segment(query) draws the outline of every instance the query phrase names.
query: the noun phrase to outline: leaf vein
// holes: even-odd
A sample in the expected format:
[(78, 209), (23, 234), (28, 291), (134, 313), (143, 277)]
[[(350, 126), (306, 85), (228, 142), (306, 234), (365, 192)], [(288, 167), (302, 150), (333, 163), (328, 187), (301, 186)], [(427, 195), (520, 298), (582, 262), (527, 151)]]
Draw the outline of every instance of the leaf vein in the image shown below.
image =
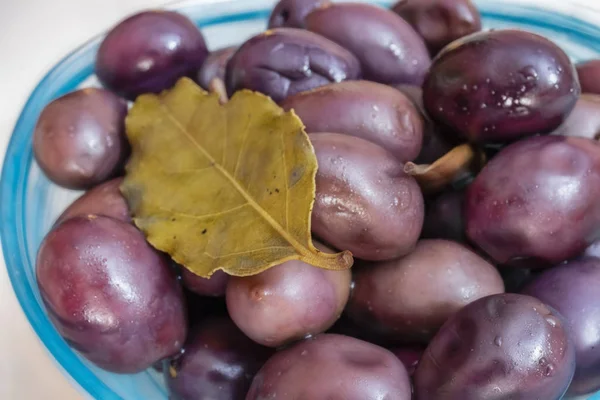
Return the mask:
[(177, 129), (184, 134), (193, 145), (199, 150), (201, 154), (208, 158), (211, 162), (215, 163), (215, 167), (246, 200), (277, 232), (285, 240), (301, 255), (312, 259), (309, 249), (300, 243), (288, 232), (252, 198), (241, 186), (231, 174), (220, 165), (216, 163), (214, 158), (208, 153), (182, 125), (172, 114), (162, 98), (160, 98), (160, 104), (163, 111)]
[[(285, 219), (285, 227), (287, 231), (289, 228), (289, 212), (288, 193), (289, 189), (287, 180), (284, 176), (284, 187)], [(285, 147), (285, 143), (283, 139), (283, 132), (279, 135), (282, 148), (281, 155), (282, 153), (282, 160), (284, 167), (284, 171), (288, 171)]]
[(239, 205), (223, 211), (201, 215), (196, 215), (185, 213), (178, 212), (161, 207), (159, 207), (160, 210), (171, 214), (187, 218), (199, 220), (203, 220), (215, 217), (217, 217), (232, 213), (241, 209), (244, 207), (249, 205), (249, 203), (245, 203), (240, 205)]
[(241, 160), (245, 151), (246, 144), (250, 129), (249, 128), (251, 119), (249, 115), (248, 116), (244, 130), (242, 141), (238, 155), (233, 173), (234, 180), (237, 176)]
[(268, 246), (270, 247), (265, 247), (261, 248), (238, 252), (234, 252), (217, 256), (215, 256), (205, 251), (204, 254), (205, 255), (214, 260), (216, 260), (233, 256), (237, 256), (255, 253), (257, 252), (273, 250), (282, 249), (289, 249), (289, 247), (283, 246)]

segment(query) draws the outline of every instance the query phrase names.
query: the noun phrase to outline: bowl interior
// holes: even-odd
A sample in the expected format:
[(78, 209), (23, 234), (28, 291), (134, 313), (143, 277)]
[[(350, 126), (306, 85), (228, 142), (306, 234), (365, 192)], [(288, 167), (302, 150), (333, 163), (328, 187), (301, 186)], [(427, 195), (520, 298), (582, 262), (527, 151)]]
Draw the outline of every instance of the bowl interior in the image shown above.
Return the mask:
[[(31, 140), (33, 130), (40, 112), (49, 101), (82, 86), (98, 86), (93, 74), (95, 55), (101, 39), (97, 38), (79, 48), (59, 62), (38, 85), (25, 106), (14, 130), (5, 158), (0, 185), (0, 202), (1, 218), (0, 231), (5, 259), (11, 281), (22, 307), (34, 329), (61, 368), (65, 371), (73, 382), (94, 398), (106, 400), (119, 399), (164, 400), (167, 396), (161, 376), (153, 371), (127, 376), (113, 374), (98, 369), (72, 350), (57, 333), (47, 318), (35, 279), (35, 260), (38, 246), (56, 218), (72, 200), (82, 193), (61, 189), (47, 180), (33, 159)], [(479, 1), (485, 28), (499, 28), (516, 27), (540, 33), (557, 42), (576, 61), (592, 58), (600, 58), (600, 29), (588, 23), (563, 14), (519, 4), (499, 4), (504, 2)], [(199, 4), (189, 0), (170, 7), (189, 16), (201, 27), (211, 49), (240, 43), (252, 35), (264, 30), (273, 0), (213, 0)], [(388, 7), (392, 0), (374, 2)], [(600, 400), (600, 393), (590, 399)]]

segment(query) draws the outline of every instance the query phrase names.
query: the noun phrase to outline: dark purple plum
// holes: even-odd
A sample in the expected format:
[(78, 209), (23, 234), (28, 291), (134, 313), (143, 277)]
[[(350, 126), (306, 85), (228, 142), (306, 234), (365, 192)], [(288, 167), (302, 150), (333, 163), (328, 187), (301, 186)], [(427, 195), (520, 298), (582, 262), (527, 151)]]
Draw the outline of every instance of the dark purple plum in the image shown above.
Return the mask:
[(58, 331), (68, 343), (85, 357), (103, 369), (119, 373), (136, 373), (148, 368), (161, 359), (177, 354), (185, 341), (187, 331), (186, 310), (181, 289), (167, 259), (153, 249), (146, 241), (144, 235), (130, 224), (107, 217), (90, 215), (86, 217), (74, 217), (57, 226), (46, 236), (39, 249), (36, 266), (37, 282), (51, 320)]
[(539, 136), (520, 141), (505, 148), (487, 164), (467, 190), (465, 216), (467, 234), (470, 240), (500, 264), (531, 268), (551, 266), (579, 255), (594, 241), (600, 237), (600, 146), (595, 142), (585, 138), (554, 136)]
[(474, 302), (460, 310), (449, 319), (429, 345), (418, 366), (414, 377), (416, 400), (534, 400), (560, 400), (566, 391), (572, 379), (575, 366), (575, 351), (563, 319), (558, 312), (532, 297), (515, 294), (501, 294), (487, 297)]
[(576, 65), (578, 76), (581, 86), (582, 93), (600, 94), (600, 60), (591, 60), (586, 62), (580, 63)]
[(374, 261), (393, 259), (410, 253), (414, 248), (422, 229), (424, 214), (424, 203), (421, 191), (415, 180), (404, 173), (404, 164), (380, 146), (357, 137), (332, 133), (316, 133), (310, 135), (319, 166), (316, 178), (316, 197), (312, 214), (312, 231), (320, 239), (333, 247), (351, 251), (356, 258)]
[(305, 28), (305, 17), (316, 8), (327, 5), (331, 3), (329, 0), (280, 0), (273, 10), (269, 19), (268, 25), (269, 29), (282, 27), (299, 28)]
[(403, 258), (382, 263), (365, 265), (354, 272), (354, 286), (346, 311), (347, 316), (364, 329), (372, 331), (378, 336), (397, 342), (426, 344), (450, 316), (471, 302), (486, 296), (504, 292), (503, 282), (495, 267), (461, 244), (444, 240), (420, 240), (414, 251)]
[(351, 51), (360, 61), (364, 78), (368, 80), (388, 84), (408, 84), (421, 85), (431, 62), (427, 49), (423, 40), (406, 21), (391, 11), (371, 4), (351, 3), (339, 3), (319, 8), (310, 13), (305, 20), (307, 29), (330, 39)]
[(227, 283), (229, 279), (229, 276), (225, 272), (220, 270), (215, 272), (210, 278), (204, 278), (195, 274), (186, 268), (182, 268), (182, 282), (185, 288), (199, 295), (204, 296), (220, 297), (225, 295)]
[(184, 76), (193, 77), (202, 65), (208, 53), (204, 39), (200, 31), (190, 19), (183, 15), (172, 11), (152, 10), (136, 14), (118, 23), (103, 40), (98, 51), (95, 68), (97, 77), (105, 87), (131, 100), (144, 93), (158, 93), (173, 86), (177, 80)]
[(403, 363), (409, 374), (412, 377), (414, 374), (421, 358), (425, 350), (424, 348), (415, 346), (408, 346), (402, 347), (394, 348), (390, 350)]
[(549, 133), (561, 125), (573, 108), (580, 93), (580, 88), (575, 69), (568, 57), (560, 48), (547, 39), (532, 33), (516, 30), (497, 30), (472, 34), (447, 46), (434, 60), (423, 87), (424, 105), (429, 115), (437, 122), (455, 131), (456, 135), (474, 142), (493, 143), (504, 143), (539, 133)]
[(207, 57), (198, 72), (197, 79), (198, 83), (206, 90), (210, 90), (210, 84), (213, 79), (217, 78), (224, 82), (225, 80), (226, 67), (228, 62), (236, 51), (238, 46), (233, 46), (224, 48), (211, 52)]
[(72, 189), (88, 189), (117, 175), (122, 169), (130, 149), (125, 136), (125, 119), (127, 112), (126, 102), (107, 90), (94, 88), (76, 90), (53, 101), (44, 108), (37, 122), (33, 136), (33, 149), (36, 160), (42, 170), (50, 180), (61, 186)]
[(392, 7), (393, 11), (405, 19), (423, 38), (431, 54), (435, 55), (447, 45), (458, 39), (481, 30), (481, 16), (476, 6), (469, 0), (401, 0)]
[(451, 150), (453, 146), (448, 139), (442, 128), (432, 121), (426, 113), (423, 103), (422, 89), (418, 86), (401, 84), (393, 86), (407, 96), (413, 103), (420, 113), (423, 120), (423, 137), (421, 150), (415, 161), (416, 164), (432, 164)]
[[(226, 297), (229, 314), (238, 327), (250, 338), (263, 345), (271, 347), (278, 347), (303, 338), (321, 333), (330, 328), (340, 316), (348, 300), (350, 291), (351, 271), (330, 271), (314, 267), (301, 261), (292, 260), (267, 270), (257, 275), (246, 277), (231, 277), (227, 287)], [(331, 252), (322, 247), (323, 251)]]
[(388, 150), (401, 161), (412, 161), (421, 152), (423, 131), (423, 119), (411, 101), (399, 91), (389, 86), (367, 81), (347, 81), (320, 87), (316, 89), (291, 96), (284, 100), (281, 105), (286, 110), (293, 109), (303, 122), (308, 133), (327, 132), (341, 133), (366, 139)]
[(257, 35), (245, 42), (232, 57), (227, 66), (226, 73), (226, 84), (229, 95), (240, 89), (249, 89), (263, 93), (271, 97), (274, 101), (279, 102), (289, 96), (304, 91), (316, 88), (331, 83), (359, 79), (361, 75), (360, 63), (352, 53), (328, 39), (312, 32), (293, 28), (277, 28)]
[(58, 218), (55, 224), (55, 226), (70, 218), (77, 216), (84, 216), (92, 214), (107, 216), (128, 223), (132, 221), (127, 203), (119, 188), (124, 178), (116, 178), (95, 187), (88, 191), (71, 204)]
[(426, 201), (424, 226), (423, 226), (422, 238), (439, 239), (446, 239), (461, 243), (467, 242), (464, 218), (464, 206), (465, 190), (450, 190), (444, 192), (433, 198)]
[(596, 140), (600, 140), (600, 95), (590, 94), (583, 94), (576, 103), (575, 107), (566, 120), (553, 134), (567, 136), (583, 137)]
[(253, 342), (238, 329), (228, 317), (212, 317), (203, 321), (197, 326), (193, 328), (184, 347), (184, 351), (182, 355), (171, 362), (170, 367), (164, 374), (171, 400), (197, 400), (201, 399), (220, 400), (244, 400), (254, 376), (271, 355), (272, 351)]
[(376, 400), (380, 399), (399, 400), (411, 400), (411, 386), (407, 372), (401, 361), (388, 350), (364, 341), (340, 335), (325, 334), (303, 341), (277, 353), (268, 360), (255, 377), (245, 400), (275, 399), (280, 397), (297, 400), (304, 399)]
[(570, 329), (575, 348), (577, 364), (574, 378), (569, 390), (569, 395), (583, 395), (592, 393), (600, 389), (600, 263), (600, 259), (593, 257), (585, 257), (553, 268), (543, 273), (539, 276), (523, 290), (523, 294), (535, 297), (556, 309), (564, 318)]

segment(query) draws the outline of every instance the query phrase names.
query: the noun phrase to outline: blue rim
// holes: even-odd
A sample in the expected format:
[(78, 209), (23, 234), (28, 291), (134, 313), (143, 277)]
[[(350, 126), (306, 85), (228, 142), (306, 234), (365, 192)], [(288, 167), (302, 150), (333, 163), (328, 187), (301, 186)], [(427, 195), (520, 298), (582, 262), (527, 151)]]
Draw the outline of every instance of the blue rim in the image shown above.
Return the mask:
[[(9, 276), (19, 302), (34, 330), (55, 359), (79, 386), (96, 399), (111, 400), (121, 398), (91, 371), (75, 354), (54, 329), (47, 329), (51, 322), (47, 319), (45, 311), (37, 301), (34, 288), (22, 282), (23, 274), (27, 273), (25, 266), (32, 266), (34, 261), (30, 259), (28, 249), (29, 245), (25, 230), (25, 205), (28, 179), (33, 158), (33, 153), (31, 143), (33, 130), (38, 117), (45, 104), (57, 97), (76, 89), (83, 81), (93, 74), (94, 66), (94, 56), (102, 38), (98, 37), (80, 47), (62, 60), (46, 75), (31, 94), (17, 122), (8, 146), (3, 166), (0, 184), (0, 235)], [(550, 29), (561, 34), (577, 36), (578, 42), (600, 52), (600, 29), (590, 23), (571, 17), (531, 7), (515, 6), (507, 6), (501, 11), (489, 9), (485, 4), (481, 9), (484, 20), (501, 21)], [(199, 27), (205, 27), (234, 22), (264, 19), (268, 17), (270, 10), (265, 9), (252, 12), (237, 13), (210, 18), (200, 18), (195, 21)], [(376, 2), (387, 7), (391, 1)], [(588, 400), (600, 400), (599, 393)]]

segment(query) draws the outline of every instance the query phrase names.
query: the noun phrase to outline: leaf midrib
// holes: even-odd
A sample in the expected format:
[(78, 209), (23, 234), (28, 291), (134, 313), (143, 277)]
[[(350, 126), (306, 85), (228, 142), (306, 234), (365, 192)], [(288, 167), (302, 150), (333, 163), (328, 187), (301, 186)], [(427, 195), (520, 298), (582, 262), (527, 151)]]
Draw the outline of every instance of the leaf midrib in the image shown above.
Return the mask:
[(311, 258), (309, 249), (301, 244), (293, 237), (268, 213), (254, 200), (233, 176), (219, 163), (215, 159), (212, 155), (203, 148), (187, 130), (180, 121), (175, 118), (169, 108), (161, 98), (159, 101), (162, 109), (169, 119), (176, 127), (209, 161), (230, 183), (259, 215), (265, 219), (301, 256)]

